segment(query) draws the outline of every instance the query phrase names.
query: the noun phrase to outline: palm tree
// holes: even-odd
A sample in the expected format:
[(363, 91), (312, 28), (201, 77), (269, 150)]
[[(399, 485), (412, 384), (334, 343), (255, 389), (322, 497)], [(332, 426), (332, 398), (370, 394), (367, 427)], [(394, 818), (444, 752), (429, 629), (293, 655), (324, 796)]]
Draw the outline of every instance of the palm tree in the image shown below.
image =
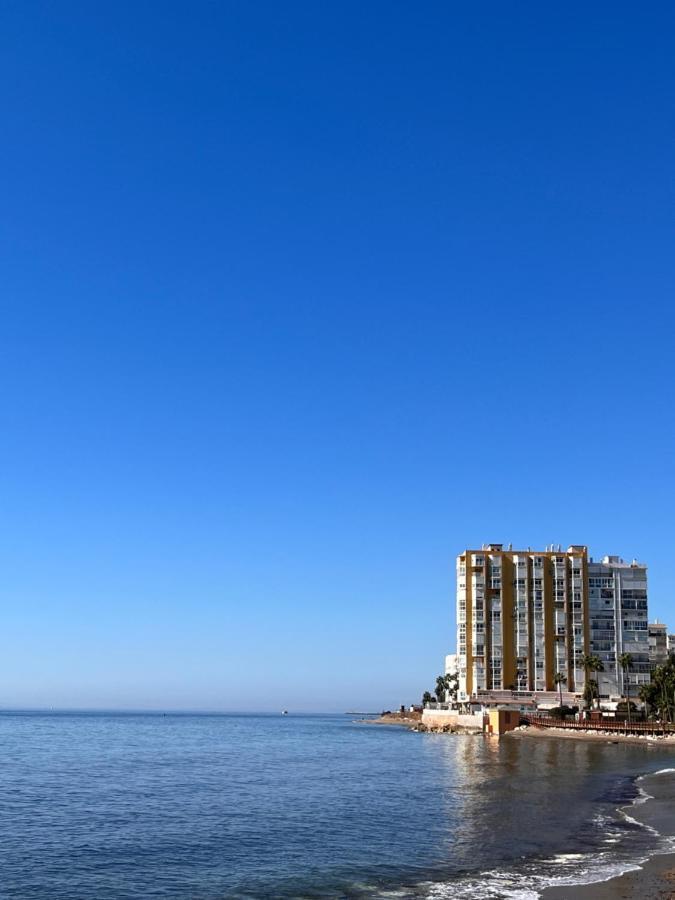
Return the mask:
[(558, 672), (554, 676), (554, 680), (553, 678), (554, 685), (557, 685), (559, 689), (560, 701), (560, 705), (561, 711), (563, 706), (562, 695), (562, 688), (567, 682), (567, 678), (563, 674)]
[(630, 685), (628, 673), (633, 661), (631, 654), (624, 652), (619, 657), (619, 663), (623, 672), (623, 679), (627, 704), (627, 716), (629, 725), (631, 721), (630, 696)]
[(433, 696), (429, 691), (425, 691), (422, 698), (422, 703), (425, 707), (427, 703), (431, 703), (433, 700)]
[(585, 676), (584, 699), (590, 709), (593, 697), (597, 695), (599, 703), (599, 691), (597, 683), (592, 682), (590, 678), (590, 673), (604, 671), (604, 665), (598, 656), (586, 654), (582, 658), (582, 663), (584, 670)]
[(657, 685), (652, 682), (640, 685), (638, 693), (639, 698), (646, 706), (647, 715), (651, 716), (657, 708), (658, 698), (658, 690)]
[(651, 675), (651, 685), (654, 689), (653, 703), (663, 721), (672, 722), (675, 705), (675, 659), (670, 656), (667, 662), (653, 669)]
[(441, 675), (436, 678), (436, 682), (435, 693), (437, 697), (439, 702), (444, 702), (447, 688), (445, 676)]

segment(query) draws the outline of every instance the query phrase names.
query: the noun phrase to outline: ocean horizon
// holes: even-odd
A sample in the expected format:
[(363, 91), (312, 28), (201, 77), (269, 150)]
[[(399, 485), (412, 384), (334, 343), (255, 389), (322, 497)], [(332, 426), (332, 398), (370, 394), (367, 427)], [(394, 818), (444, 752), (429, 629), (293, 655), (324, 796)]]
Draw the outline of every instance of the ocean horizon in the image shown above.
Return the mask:
[(135, 898), (156, 896), (182, 898), (317, 898), (536, 898), (547, 885), (599, 880), (629, 869), (648, 856), (671, 848), (670, 836), (639, 821), (632, 807), (645, 799), (640, 779), (667, 768), (669, 756), (661, 748), (571, 741), (426, 734), (362, 724), (346, 715), (199, 712), (83, 711), (2, 711), (0, 718), (3, 775), (0, 791), (3, 898)]

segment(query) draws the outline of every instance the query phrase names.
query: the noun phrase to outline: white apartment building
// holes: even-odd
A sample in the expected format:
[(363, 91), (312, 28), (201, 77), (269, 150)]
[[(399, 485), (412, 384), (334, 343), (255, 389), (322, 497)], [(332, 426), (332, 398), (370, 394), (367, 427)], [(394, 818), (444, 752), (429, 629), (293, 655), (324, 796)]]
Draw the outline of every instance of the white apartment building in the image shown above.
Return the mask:
[(599, 691), (602, 698), (626, 696), (624, 674), (619, 662), (621, 654), (630, 653), (632, 657), (632, 666), (627, 674), (631, 696), (636, 697), (639, 686), (650, 681), (649, 633), (647, 603), (647, 567), (634, 560), (629, 564), (617, 556), (604, 556), (601, 561), (589, 560), (588, 569), (589, 588), (590, 653), (599, 657), (604, 665), (604, 671), (598, 674)]

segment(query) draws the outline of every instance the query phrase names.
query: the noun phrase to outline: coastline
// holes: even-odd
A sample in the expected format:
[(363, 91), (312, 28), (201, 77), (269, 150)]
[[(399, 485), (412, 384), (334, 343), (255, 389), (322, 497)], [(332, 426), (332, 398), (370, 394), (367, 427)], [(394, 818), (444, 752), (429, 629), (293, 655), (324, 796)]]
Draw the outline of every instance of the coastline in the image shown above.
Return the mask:
[(629, 735), (611, 732), (593, 731), (574, 731), (560, 728), (550, 727), (541, 728), (532, 725), (507, 732), (505, 736), (511, 738), (559, 739), (581, 741), (591, 741), (614, 744), (627, 743), (645, 746), (659, 747), (666, 750), (675, 750), (675, 736)]
[[(595, 873), (599, 880), (563, 884), (549, 881), (547, 885), (530, 886), (541, 900), (657, 900), (675, 900), (675, 754), (673, 754), (673, 768), (663, 768), (634, 776), (633, 780), (639, 791), (638, 795), (628, 804), (616, 808), (619, 814), (633, 825), (645, 830), (643, 834), (653, 833), (654, 841), (651, 847), (641, 846), (633, 860), (617, 857), (615, 866), (606, 858), (600, 870)], [(529, 726), (508, 732), (499, 738), (521, 742), (529, 740), (554, 742), (560, 740), (586, 743), (642, 746), (648, 750), (648, 758), (663, 760), (662, 765), (670, 764), (663, 756), (652, 757), (652, 750), (675, 751), (675, 737), (644, 735), (628, 735), (611, 732), (577, 731)], [(359, 721), (369, 724), (392, 725), (417, 730), (420, 721), (397, 713)], [(593, 877), (592, 869), (586, 872), (586, 878)], [(614, 868), (612, 874), (601, 876)], [(458, 886), (454, 881), (452, 886), (455, 891)], [(462, 892), (459, 896), (469, 896)]]
[(415, 728), (421, 724), (421, 715), (412, 716), (407, 714), (403, 716), (399, 713), (386, 713), (376, 717), (363, 718), (354, 720), (357, 724), (394, 726), (405, 727), (410, 729)]
[(588, 883), (549, 886), (540, 893), (541, 900), (645, 900), (652, 897), (661, 900), (675, 900), (675, 817), (672, 812), (675, 798), (675, 769), (668, 768), (636, 777), (635, 782), (639, 789), (639, 794), (630, 805), (619, 808), (620, 813), (629, 821), (642, 827), (654, 834), (655, 842), (650, 855), (637, 861), (623, 872), (605, 880)]
[(541, 893), (541, 900), (645, 900), (649, 899), (672, 900), (675, 896), (675, 853), (654, 855), (634, 869), (604, 881), (578, 885), (558, 886), (547, 888)]

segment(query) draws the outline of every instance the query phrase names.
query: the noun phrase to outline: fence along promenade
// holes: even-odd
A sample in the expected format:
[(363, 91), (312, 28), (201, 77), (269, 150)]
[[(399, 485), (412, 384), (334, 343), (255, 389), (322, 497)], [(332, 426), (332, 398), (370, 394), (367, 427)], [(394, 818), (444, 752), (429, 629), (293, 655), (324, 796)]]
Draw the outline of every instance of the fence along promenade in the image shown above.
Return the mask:
[(675, 725), (670, 723), (656, 722), (617, 722), (584, 720), (580, 721), (570, 721), (540, 714), (521, 713), (521, 722), (536, 727), (553, 727), (573, 730), (607, 732), (626, 734), (638, 734), (660, 735), (675, 734)]

